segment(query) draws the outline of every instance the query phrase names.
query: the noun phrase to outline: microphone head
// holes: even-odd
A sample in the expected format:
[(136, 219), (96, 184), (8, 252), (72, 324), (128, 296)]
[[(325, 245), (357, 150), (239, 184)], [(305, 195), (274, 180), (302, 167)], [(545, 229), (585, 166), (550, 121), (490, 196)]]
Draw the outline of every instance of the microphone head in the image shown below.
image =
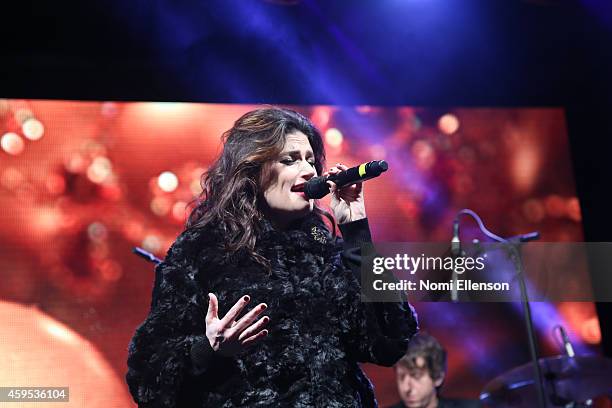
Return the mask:
[(304, 186), (304, 192), (307, 198), (312, 199), (319, 199), (327, 195), (330, 191), (329, 185), (327, 183), (327, 178), (322, 176), (314, 177), (307, 181)]
[(371, 178), (379, 176), (382, 173), (388, 170), (388, 163), (384, 160), (376, 160), (374, 161), (368, 162), (366, 165), (366, 174), (368, 178)]
[(384, 172), (388, 170), (388, 164), (385, 160), (382, 160), (375, 162), (380, 170), (380, 173)]

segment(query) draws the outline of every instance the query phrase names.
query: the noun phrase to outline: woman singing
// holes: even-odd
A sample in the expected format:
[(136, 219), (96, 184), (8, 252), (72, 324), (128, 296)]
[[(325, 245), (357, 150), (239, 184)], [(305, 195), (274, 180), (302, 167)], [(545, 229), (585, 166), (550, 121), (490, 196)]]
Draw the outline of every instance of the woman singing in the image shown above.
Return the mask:
[[(237, 120), (232, 128), (224, 134), (222, 154), (202, 177), (203, 191), (189, 217), (185, 231), (179, 236), (160, 265), (150, 313), (133, 337), (129, 349), (127, 381), (132, 395), (140, 407), (376, 407), (372, 385), (357, 363), (364, 361), (391, 367), (404, 353), (409, 340), (417, 330), (416, 316), (408, 303), (365, 303), (360, 300), (360, 244), (370, 240), (361, 183), (338, 189), (332, 184), (331, 208), (344, 240), (333, 237), (322, 218), (328, 218), (334, 231), (334, 220), (303, 194), (303, 184), (323, 171), (325, 154), (322, 139), (317, 129), (302, 114), (286, 109), (266, 108), (249, 112)], [(330, 175), (347, 168), (339, 164), (329, 170)]]

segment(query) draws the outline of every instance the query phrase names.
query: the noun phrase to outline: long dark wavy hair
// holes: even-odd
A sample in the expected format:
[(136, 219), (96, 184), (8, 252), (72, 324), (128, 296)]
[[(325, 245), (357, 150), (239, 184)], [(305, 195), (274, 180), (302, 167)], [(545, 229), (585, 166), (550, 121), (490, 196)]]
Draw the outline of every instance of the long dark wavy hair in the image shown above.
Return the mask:
[[(292, 110), (274, 107), (266, 107), (246, 113), (235, 122), (232, 128), (222, 135), (223, 152), (201, 177), (202, 193), (196, 198), (186, 224), (186, 229), (199, 228), (212, 224), (223, 232), (225, 249), (231, 253), (245, 249), (255, 261), (269, 269), (269, 262), (254, 251), (263, 218), (261, 202), (268, 180), (268, 169), (273, 160), (277, 160), (284, 147), (287, 135), (296, 131), (302, 132), (307, 138), (313, 150), (317, 173), (321, 175), (325, 161), (325, 151), (320, 133), (306, 117)], [(316, 201), (313, 212), (319, 217), (325, 216), (331, 224), (331, 228), (335, 233), (335, 222), (329, 213), (318, 206)]]

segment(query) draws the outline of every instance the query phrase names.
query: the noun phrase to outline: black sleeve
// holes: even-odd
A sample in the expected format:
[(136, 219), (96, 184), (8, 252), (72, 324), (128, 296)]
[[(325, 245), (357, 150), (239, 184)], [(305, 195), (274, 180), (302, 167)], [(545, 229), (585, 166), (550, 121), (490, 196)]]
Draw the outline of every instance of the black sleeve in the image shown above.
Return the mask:
[(403, 296), (398, 297), (398, 302), (363, 302), (360, 285), (361, 263), (361, 244), (372, 243), (367, 218), (339, 226), (343, 236), (343, 262), (350, 271), (346, 276), (350, 283), (346, 299), (347, 303), (343, 309), (350, 328), (346, 340), (349, 353), (359, 362), (368, 362), (391, 367), (405, 352), (409, 341), (418, 330), (418, 325), (415, 311)]
[[(126, 377), (130, 392), (140, 407), (160, 407), (171, 408), (177, 406), (178, 401), (191, 399), (190, 394), (196, 395), (201, 389), (186, 389), (196, 382), (194, 378), (206, 372), (216, 360), (214, 353), (205, 335), (205, 317), (207, 309), (207, 299), (201, 299), (201, 293), (205, 293), (196, 280), (197, 268), (181, 248), (181, 241), (185, 238), (179, 237), (169, 252), (166, 260), (157, 266), (156, 298), (146, 319), (137, 329), (130, 343), (128, 351), (128, 370)], [(204, 346), (208, 344), (208, 351)]]

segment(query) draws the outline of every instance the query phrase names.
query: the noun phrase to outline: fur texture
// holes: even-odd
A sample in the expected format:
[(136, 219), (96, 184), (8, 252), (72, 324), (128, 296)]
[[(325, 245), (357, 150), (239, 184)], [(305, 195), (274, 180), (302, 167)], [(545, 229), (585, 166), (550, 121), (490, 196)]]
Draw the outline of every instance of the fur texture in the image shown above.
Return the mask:
[[(161, 282), (156, 282), (158, 295), (146, 320), (137, 330), (129, 347), (127, 382), (134, 399), (144, 407), (376, 407), (376, 402), (371, 384), (360, 368), (357, 362), (370, 362), (387, 366), (393, 365), (404, 353), (407, 343), (417, 330), (416, 315), (407, 303), (364, 303), (360, 301), (360, 289), (357, 277), (359, 265), (343, 255), (352, 248), (344, 248), (341, 241), (333, 239), (321, 221), (313, 216), (306, 218), (299, 228), (283, 232), (275, 230), (268, 224), (264, 225), (256, 250), (271, 261), (272, 273), (268, 273), (244, 254), (227, 255), (221, 248), (221, 232), (213, 228), (187, 231), (180, 235), (160, 267)], [(269, 306), (265, 314), (270, 316), (269, 336), (234, 358), (213, 357), (202, 370), (191, 362), (190, 351), (194, 343), (205, 341), (205, 318), (208, 292), (214, 292), (219, 300), (219, 316), (223, 316), (242, 295), (251, 295), (251, 306), (264, 301)], [(361, 223), (367, 228), (367, 219)]]

